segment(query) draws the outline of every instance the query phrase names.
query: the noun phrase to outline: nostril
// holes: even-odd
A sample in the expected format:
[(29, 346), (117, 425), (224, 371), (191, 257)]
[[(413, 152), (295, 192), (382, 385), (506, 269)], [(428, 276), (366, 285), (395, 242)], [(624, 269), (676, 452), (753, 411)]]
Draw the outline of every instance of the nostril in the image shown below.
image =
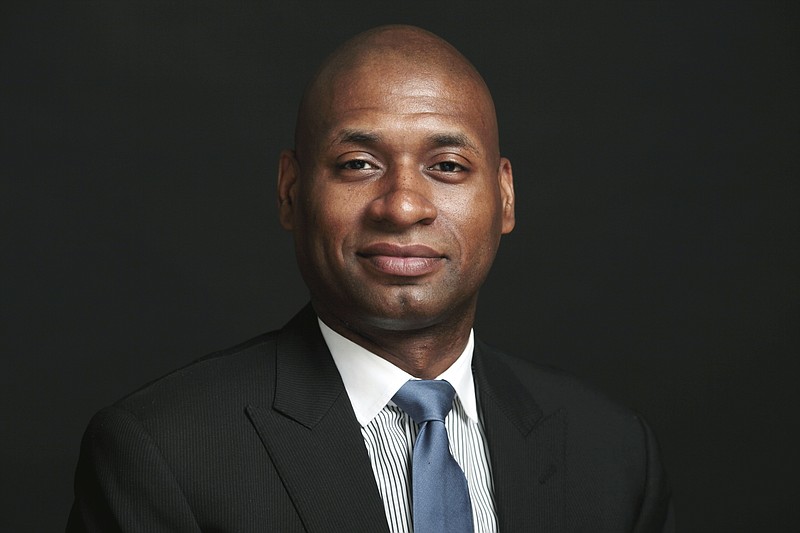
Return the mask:
[(431, 224), (437, 215), (437, 210), (433, 202), (424, 194), (408, 189), (395, 189), (376, 199), (371, 204), (368, 212), (370, 220), (397, 227), (403, 227), (418, 224)]

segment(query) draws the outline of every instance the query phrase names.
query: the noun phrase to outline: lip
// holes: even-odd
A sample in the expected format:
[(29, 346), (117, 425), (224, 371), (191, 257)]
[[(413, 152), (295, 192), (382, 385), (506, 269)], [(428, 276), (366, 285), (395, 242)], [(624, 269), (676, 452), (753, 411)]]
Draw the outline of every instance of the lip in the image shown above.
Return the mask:
[(407, 245), (401, 245), (390, 243), (376, 243), (365, 246), (357, 252), (357, 256), (374, 270), (385, 275), (405, 277), (418, 277), (433, 273), (440, 268), (442, 263), (446, 256), (432, 248), (421, 244)]

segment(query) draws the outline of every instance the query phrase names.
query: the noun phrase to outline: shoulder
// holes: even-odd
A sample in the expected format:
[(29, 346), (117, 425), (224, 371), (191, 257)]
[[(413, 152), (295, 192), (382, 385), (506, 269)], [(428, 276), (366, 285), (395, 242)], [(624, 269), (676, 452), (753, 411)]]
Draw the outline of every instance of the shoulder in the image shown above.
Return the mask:
[(227, 409), (238, 409), (249, 404), (260, 405), (271, 400), (276, 346), (279, 331), (273, 331), (227, 349), (212, 353), (155, 380), (119, 400), (112, 407), (111, 411), (125, 411), (143, 422), (185, 417), (189, 415), (193, 418)]
[(640, 449), (645, 449), (651, 432), (639, 414), (573, 375), (565, 371), (512, 356), (479, 342), (482, 364), (496, 376), (502, 376), (509, 387), (518, 387), (517, 395), (524, 395), (540, 410), (543, 418), (558, 413), (566, 417), (569, 433), (574, 438), (573, 442), (607, 442), (618, 448), (634, 447)]
[[(534, 457), (546, 444), (557, 450), (564, 465), (564, 484), (569, 488), (571, 509), (577, 522), (592, 517), (580, 530), (610, 530), (659, 531), (671, 531), (671, 497), (655, 437), (645, 421), (640, 415), (566, 372), (507, 355), (484, 344), (478, 344), (476, 367), (478, 382), (485, 385), (480, 395), (489, 394), (486, 403), (493, 407), (484, 413), (530, 423), (525, 441), (531, 446)], [(498, 426), (497, 421), (487, 420), (487, 427)]]
[(218, 411), (222, 409), (241, 409), (246, 405), (263, 406), (271, 404), (276, 384), (276, 360), (279, 351), (290, 353), (318, 352), (320, 343), (324, 345), (313, 309), (308, 304), (281, 328), (264, 334), (227, 349), (212, 353), (149, 383), (116, 403), (114, 407), (127, 410), (140, 418), (158, 416), (165, 412), (172, 412), (178, 416), (182, 413), (196, 411)]
[[(80, 462), (86, 468), (100, 472), (104, 468), (112, 472), (130, 469), (152, 472), (172, 471), (176, 479), (184, 480), (202, 464), (226, 465), (228, 460), (225, 455), (232, 449), (258, 449), (260, 445), (247, 415), (247, 407), (271, 405), (274, 393), (275, 355), (278, 332), (271, 332), (231, 348), (211, 354), (155, 380), (100, 411), (92, 418), (84, 435)], [(152, 480), (144, 479), (143, 483), (150, 484)]]
[(478, 341), (479, 352), (484, 365), (488, 367), (500, 366), (506, 371), (501, 374), (511, 377), (520, 383), (528, 393), (534, 396), (537, 402), (545, 412), (565, 407), (595, 408), (623, 414), (631, 414), (630, 410), (613, 400), (605, 394), (570, 373), (554, 367), (541, 364), (507, 354)]

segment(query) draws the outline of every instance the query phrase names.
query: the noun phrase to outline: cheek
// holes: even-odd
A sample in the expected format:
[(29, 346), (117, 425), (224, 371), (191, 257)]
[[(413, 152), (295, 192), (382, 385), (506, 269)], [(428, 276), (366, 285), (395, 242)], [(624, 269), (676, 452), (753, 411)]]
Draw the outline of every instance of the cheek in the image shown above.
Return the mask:
[(465, 252), (476, 254), (493, 253), (496, 248), (502, 226), (502, 217), (499, 194), (494, 190), (482, 189), (471, 195), (462, 195), (454, 199), (449, 203), (448, 218), (456, 222), (458, 235)]
[(305, 228), (308, 244), (316, 254), (333, 255), (340, 256), (342, 252), (342, 247), (355, 227), (359, 215), (354, 202), (345, 195), (338, 195), (326, 190), (317, 190), (312, 192), (306, 203)]

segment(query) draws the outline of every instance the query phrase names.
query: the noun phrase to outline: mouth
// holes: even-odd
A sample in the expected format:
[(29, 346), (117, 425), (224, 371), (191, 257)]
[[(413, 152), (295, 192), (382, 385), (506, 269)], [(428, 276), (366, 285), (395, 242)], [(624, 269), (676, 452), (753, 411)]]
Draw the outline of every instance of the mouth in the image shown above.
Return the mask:
[(357, 256), (371, 268), (379, 273), (386, 275), (404, 277), (418, 277), (430, 274), (439, 269), (446, 258), (444, 254), (424, 245), (417, 244), (413, 245), (400, 245), (388, 243), (376, 243), (367, 246), (358, 251)]

